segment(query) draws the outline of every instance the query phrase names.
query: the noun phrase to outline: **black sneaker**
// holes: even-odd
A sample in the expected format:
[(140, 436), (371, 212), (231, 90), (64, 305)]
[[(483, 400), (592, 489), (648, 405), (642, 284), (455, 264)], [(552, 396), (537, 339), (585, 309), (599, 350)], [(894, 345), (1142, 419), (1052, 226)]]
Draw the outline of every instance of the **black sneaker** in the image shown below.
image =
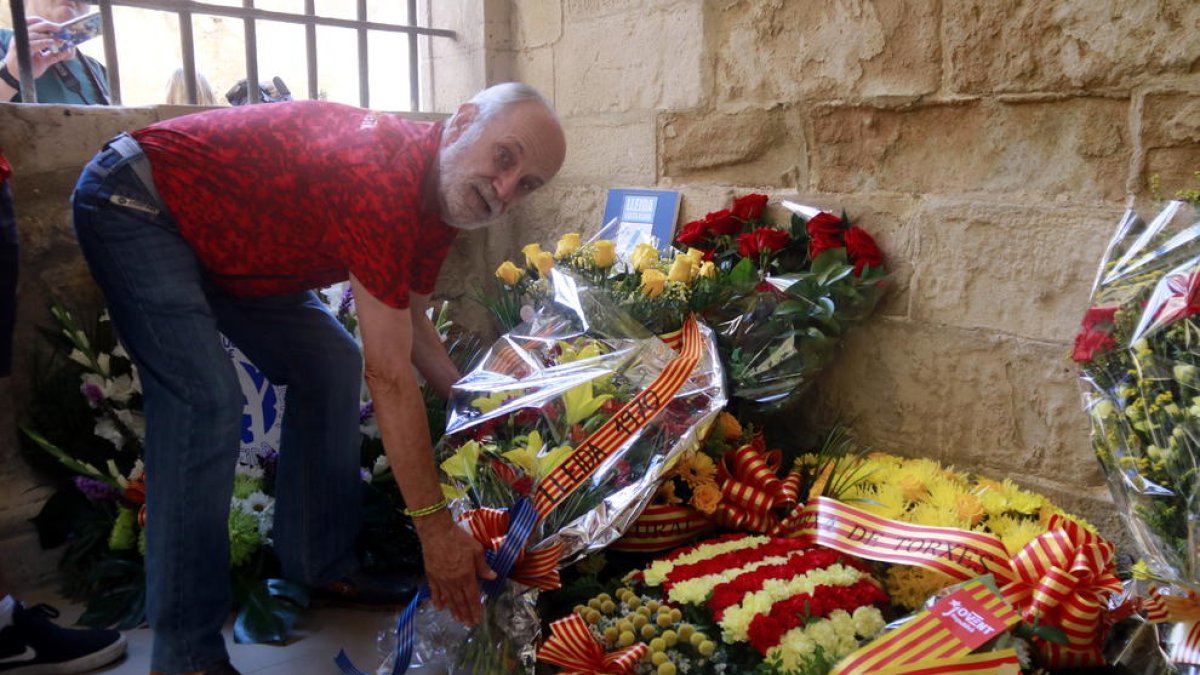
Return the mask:
[(112, 630), (62, 628), (51, 621), (59, 616), (58, 610), (44, 604), (40, 604), (27, 609), (18, 602), (14, 610), (12, 624), (0, 630), (0, 675), (67, 675), (89, 671), (111, 663), (123, 655), (126, 649), (126, 638), (120, 632)]

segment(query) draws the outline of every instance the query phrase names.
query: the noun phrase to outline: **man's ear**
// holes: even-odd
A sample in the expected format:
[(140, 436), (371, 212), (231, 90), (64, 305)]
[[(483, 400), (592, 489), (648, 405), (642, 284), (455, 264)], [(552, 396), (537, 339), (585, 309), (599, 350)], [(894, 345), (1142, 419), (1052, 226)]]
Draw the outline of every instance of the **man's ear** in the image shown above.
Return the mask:
[(454, 142), (469, 128), (476, 118), (478, 113), (478, 106), (472, 103), (468, 102), (461, 105), (456, 112), (448, 122), (446, 128), (445, 139), (445, 143), (449, 144)]

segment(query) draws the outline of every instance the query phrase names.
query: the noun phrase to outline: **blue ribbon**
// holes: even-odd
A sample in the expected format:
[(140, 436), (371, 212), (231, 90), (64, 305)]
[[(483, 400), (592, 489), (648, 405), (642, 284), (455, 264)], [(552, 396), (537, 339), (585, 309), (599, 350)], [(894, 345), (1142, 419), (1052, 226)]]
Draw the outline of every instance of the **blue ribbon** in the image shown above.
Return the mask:
[[(525, 497), (520, 497), (509, 510), (510, 524), (500, 551), (485, 553), (485, 559), (496, 574), (496, 578), (481, 585), (487, 597), (493, 597), (500, 592), (517, 559), (521, 554), (538, 521), (538, 514), (531, 501)], [(392, 675), (400, 675), (406, 672), (411, 662), (415, 632), (415, 628), (412, 620), (420, 603), (430, 597), (430, 587), (424, 583), (399, 617), (396, 626), (396, 643), (393, 653), (393, 666)], [(369, 675), (355, 668), (343, 649), (334, 660), (343, 675)]]

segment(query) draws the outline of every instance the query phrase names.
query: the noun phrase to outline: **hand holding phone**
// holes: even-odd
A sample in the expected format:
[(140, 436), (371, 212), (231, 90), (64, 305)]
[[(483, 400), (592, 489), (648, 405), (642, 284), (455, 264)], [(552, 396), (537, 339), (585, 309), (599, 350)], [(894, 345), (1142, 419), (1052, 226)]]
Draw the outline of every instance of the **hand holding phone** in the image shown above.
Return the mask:
[(51, 33), (51, 38), (62, 41), (39, 52), (44, 56), (55, 54), (71, 49), (84, 42), (98, 36), (102, 33), (102, 20), (100, 12), (94, 12), (76, 18), (62, 24), (57, 24)]

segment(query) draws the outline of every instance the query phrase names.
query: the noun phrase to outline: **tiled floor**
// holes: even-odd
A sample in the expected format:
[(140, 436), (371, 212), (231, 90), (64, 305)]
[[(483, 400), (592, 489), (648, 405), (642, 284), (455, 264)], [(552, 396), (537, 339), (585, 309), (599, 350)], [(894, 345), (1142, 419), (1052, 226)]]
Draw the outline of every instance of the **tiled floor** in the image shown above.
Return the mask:
[[(233, 642), (230, 623), (224, 631), (233, 666), (246, 675), (334, 675), (340, 672), (332, 661), (342, 648), (360, 670), (370, 673), (383, 661), (376, 645), (376, 634), (390, 624), (394, 617), (393, 612), (376, 612), (327, 608), (308, 610), (301, 618), (295, 630), (295, 639), (287, 645), (240, 645)], [(128, 651), (123, 659), (106, 668), (94, 672), (109, 675), (148, 675), (152, 633), (147, 629), (126, 631)], [(61, 610), (60, 625), (70, 626), (82, 611), (82, 607), (68, 605), (50, 591), (22, 592), (20, 598), (27, 606), (45, 601)]]

